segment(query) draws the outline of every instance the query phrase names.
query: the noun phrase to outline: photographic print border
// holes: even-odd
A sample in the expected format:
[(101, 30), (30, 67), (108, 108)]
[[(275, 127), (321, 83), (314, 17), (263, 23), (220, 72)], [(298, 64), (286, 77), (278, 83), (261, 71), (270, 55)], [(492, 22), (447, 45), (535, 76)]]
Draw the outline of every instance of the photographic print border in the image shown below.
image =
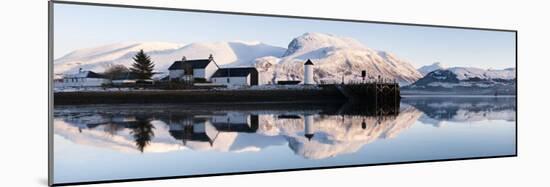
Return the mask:
[[(328, 169), (356, 167), (402, 164), (466, 160), (495, 158), (514, 157), (518, 156), (518, 98), (517, 72), (518, 64), (518, 30), (486, 28), (468, 27), (457, 26), (439, 25), (408, 23), (361, 20), (317, 17), (282, 15), (256, 13), (236, 12), (191, 9), (148, 6), (97, 3), (50, 0), (48, 4), (48, 84), (48, 162), (48, 185), (53, 186), (82, 185), (90, 184), (109, 183), (126, 182), (152, 180), (177, 179), (183, 178), (216, 176), (235, 175), (264, 173)], [(367, 164), (344, 165), (338, 166), (317, 167), (265, 170), (223, 173), (217, 173), (193, 175), (168, 176), (160, 177), (136, 178), (109, 180), (88, 181), (65, 183), (53, 183), (54, 168), (53, 157), (54, 157), (53, 150), (54, 146), (53, 141), (53, 86), (54, 38), (54, 4), (67, 4), (87, 6), (112, 7), (138, 9), (159, 10), (172, 11), (206, 13), (251, 16), (302, 19), (346, 22), (365, 23), (396, 25), (458, 29), (477, 30), (507, 32), (511, 32), (515, 33), (515, 42), (516, 94), (515, 99), (516, 109), (515, 118), (516, 116), (515, 127), (515, 153), (508, 155), (475, 157), (444, 159), (422, 160), (413, 161)]]

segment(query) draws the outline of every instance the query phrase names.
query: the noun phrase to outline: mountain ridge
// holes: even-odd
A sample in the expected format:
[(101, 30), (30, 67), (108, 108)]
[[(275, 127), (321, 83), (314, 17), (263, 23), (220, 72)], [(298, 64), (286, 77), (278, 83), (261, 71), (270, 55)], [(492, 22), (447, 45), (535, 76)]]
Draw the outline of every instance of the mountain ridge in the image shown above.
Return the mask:
[(441, 69), (446, 69), (446, 66), (444, 65), (440, 62), (436, 62), (434, 63), (429, 65), (425, 65), (419, 68), (418, 69), (419, 72), (424, 76), (433, 71)]
[(500, 70), (465, 67), (451, 67), (453, 68), (441, 69), (430, 72), (423, 77), (412, 84), (404, 87), (403, 88), (404, 93), (408, 93), (411, 91), (415, 91), (410, 93), (419, 93), (417, 91), (434, 93), (463, 94), (470, 94), (474, 93), (483, 95), (490, 94), (510, 94), (514, 95), (516, 92), (516, 68), (508, 68)]

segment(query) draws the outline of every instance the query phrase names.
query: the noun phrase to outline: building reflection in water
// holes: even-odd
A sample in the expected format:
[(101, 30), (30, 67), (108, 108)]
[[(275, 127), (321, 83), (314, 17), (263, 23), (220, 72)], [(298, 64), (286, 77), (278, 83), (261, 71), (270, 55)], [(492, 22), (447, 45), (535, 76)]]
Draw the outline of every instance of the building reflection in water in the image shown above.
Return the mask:
[[(308, 159), (322, 159), (355, 152), (365, 145), (379, 139), (392, 138), (410, 127), (417, 121), (427, 118), (434, 121), (443, 120), (434, 113), (442, 112), (436, 108), (437, 102), (429, 104), (424, 101), (406, 101), (399, 107), (378, 108), (374, 110), (356, 105), (306, 107), (302, 108), (259, 106), (217, 108), (183, 109), (176, 107), (155, 106), (148, 109), (135, 109), (135, 107), (93, 108), (80, 107), (55, 109), (54, 133), (76, 143), (128, 152), (161, 152), (165, 152), (189, 149), (197, 151), (210, 150), (229, 152), (243, 152), (260, 151), (266, 147), (287, 145), (296, 154)], [(463, 120), (468, 120), (462, 116), (465, 112), (456, 112), (462, 110), (476, 114), (490, 116), (496, 112), (506, 119), (509, 115), (501, 115), (512, 109), (505, 104), (493, 105), (497, 108), (484, 108), (485, 113), (479, 112), (479, 102), (460, 101), (456, 106), (448, 119), (459, 120), (451, 116), (458, 116)], [(484, 118), (473, 115), (472, 119)], [(399, 108), (397, 111), (390, 108)], [(513, 111), (515, 117), (515, 105)], [(480, 105), (485, 107), (490, 105)]]

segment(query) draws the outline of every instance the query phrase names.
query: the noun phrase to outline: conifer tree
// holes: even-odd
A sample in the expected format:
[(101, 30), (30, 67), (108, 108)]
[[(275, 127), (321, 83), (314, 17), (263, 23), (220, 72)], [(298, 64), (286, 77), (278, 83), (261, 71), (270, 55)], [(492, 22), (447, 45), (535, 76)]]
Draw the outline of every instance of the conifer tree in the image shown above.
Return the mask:
[(154, 65), (150, 58), (147, 54), (145, 54), (143, 50), (140, 50), (133, 58), (134, 62), (131, 67), (130, 70), (137, 75), (139, 79), (151, 79), (152, 75), (153, 75)]

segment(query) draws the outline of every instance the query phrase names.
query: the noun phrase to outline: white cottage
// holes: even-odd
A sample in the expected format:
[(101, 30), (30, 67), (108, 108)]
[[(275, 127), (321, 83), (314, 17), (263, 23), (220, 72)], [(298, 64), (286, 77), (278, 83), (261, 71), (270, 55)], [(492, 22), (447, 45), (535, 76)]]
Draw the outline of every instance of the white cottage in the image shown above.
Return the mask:
[(68, 74), (64, 75), (62, 81), (59, 82), (60, 85), (56, 87), (99, 87), (103, 85), (103, 84), (107, 84), (110, 83), (110, 80), (99, 74), (92, 71), (85, 71), (79, 70), (79, 72), (75, 74)]
[(218, 69), (211, 79), (212, 83), (225, 85), (229, 87), (242, 86), (258, 85), (259, 80), (258, 79), (258, 71), (253, 67), (246, 67), (244, 68), (226, 68)]
[(212, 54), (208, 59), (204, 59), (188, 60), (184, 57), (180, 61), (176, 61), (168, 68), (169, 72), (169, 77), (168, 75), (169, 80), (188, 80), (192, 78), (196, 78), (203, 79), (209, 81), (212, 76), (219, 68), (219, 67), (214, 60)]

